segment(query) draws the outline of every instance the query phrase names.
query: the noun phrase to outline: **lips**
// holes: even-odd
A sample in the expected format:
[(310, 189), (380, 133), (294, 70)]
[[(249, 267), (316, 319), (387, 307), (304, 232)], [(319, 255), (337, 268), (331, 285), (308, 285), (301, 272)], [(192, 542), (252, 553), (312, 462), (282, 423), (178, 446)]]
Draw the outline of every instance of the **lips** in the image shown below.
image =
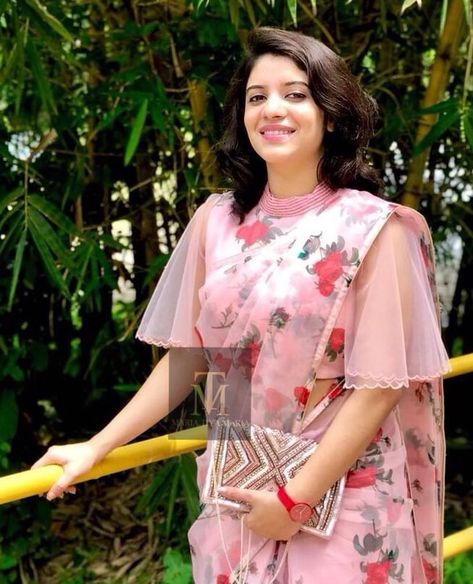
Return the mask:
[(292, 128), (287, 126), (281, 125), (267, 125), (262, 127), (258, 130), (261, 135), (268, 136), (279, 136), (290, 135), (296, 131)]

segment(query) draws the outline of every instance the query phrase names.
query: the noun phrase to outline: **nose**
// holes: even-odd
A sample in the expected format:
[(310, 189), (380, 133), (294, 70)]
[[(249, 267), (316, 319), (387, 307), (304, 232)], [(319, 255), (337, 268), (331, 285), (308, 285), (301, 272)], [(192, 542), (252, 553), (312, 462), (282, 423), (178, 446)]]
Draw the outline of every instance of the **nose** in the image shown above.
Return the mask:
[(270, 94), (267, 99), (264, 108), (264, 115), (269, 118), (280, 118), (285, 116), (287, 112), (286, 105), (283, 99), (278, 95), (274, 94)]

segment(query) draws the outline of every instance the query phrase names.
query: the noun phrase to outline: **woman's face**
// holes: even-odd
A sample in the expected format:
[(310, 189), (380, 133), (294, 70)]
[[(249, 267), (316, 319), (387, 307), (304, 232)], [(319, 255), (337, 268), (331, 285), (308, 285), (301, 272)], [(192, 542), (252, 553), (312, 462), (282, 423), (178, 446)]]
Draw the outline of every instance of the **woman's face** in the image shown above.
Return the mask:
[(310, 93), (307, 74), (298, 68), (294, 62), (286, 57), (266, 54), (258, 58), (250, 74), (246, 89), (244, 123), (250, 142), (255, 151), (269, 165), (289, 165), (295, 169), (300, 169), (301, 165), (308, 165), (315, 168), (322, 154), (323, 125), (324, 113), (315, 103)]

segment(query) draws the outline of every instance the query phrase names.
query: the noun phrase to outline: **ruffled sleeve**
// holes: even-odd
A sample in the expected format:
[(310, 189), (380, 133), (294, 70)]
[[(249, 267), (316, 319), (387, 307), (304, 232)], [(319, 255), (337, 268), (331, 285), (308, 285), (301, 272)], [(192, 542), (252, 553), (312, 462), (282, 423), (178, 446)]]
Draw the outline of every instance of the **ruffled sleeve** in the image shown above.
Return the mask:
[(442, 341), (436, 305), (429, 277), (429, 266), (417, 231), (413, 229), (408, 218), (395, 212), (384, 226), (366, 256), (353, 282), (347, 298), (345, 349), (345, 369), (346, 385), (353, 388), (376, 387), (406, 388), (411, 380), (424, 380), (439, 377), (450, 369), (448, 356)]
[(145, 342), (165, 347), (202, 347), (201, 343), (195, 329), (195, 324), (200, 311), (199, 290), (205, 281), (205, 231), (208, 213), (217, 195), (211, 195), (203, 204), (198, 207), (183, 233), (169, 259), (146, 309), (136, 334), (137, 338)]

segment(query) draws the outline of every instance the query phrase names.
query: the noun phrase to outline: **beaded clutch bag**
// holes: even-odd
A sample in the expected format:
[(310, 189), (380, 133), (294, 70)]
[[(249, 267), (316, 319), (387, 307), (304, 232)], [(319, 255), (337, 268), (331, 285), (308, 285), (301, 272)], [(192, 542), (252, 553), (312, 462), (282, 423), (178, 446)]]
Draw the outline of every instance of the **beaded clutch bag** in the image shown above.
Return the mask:
[[(281, 485), (285, 485), (294, 476), (316, 449), (317, 445), (315, 441), (278, 430), (241, 421), (231, 421), (220, 415), (215, 422), (210, 448), (210, 460), (203, 488), (202, 501), (232, 508), (241, 511), (249, 511), (247, 504), (231, 500), (218, 493), (218, 489), (223, 486), (230, 486), (251, 489), (262, 489), (276, 491)], [(344, 475), (328, 490), (315, 507), (312, 517), (301, 526), (301, 530), (327, 539), (332, 533), (341, 503), (346, 478)]]

